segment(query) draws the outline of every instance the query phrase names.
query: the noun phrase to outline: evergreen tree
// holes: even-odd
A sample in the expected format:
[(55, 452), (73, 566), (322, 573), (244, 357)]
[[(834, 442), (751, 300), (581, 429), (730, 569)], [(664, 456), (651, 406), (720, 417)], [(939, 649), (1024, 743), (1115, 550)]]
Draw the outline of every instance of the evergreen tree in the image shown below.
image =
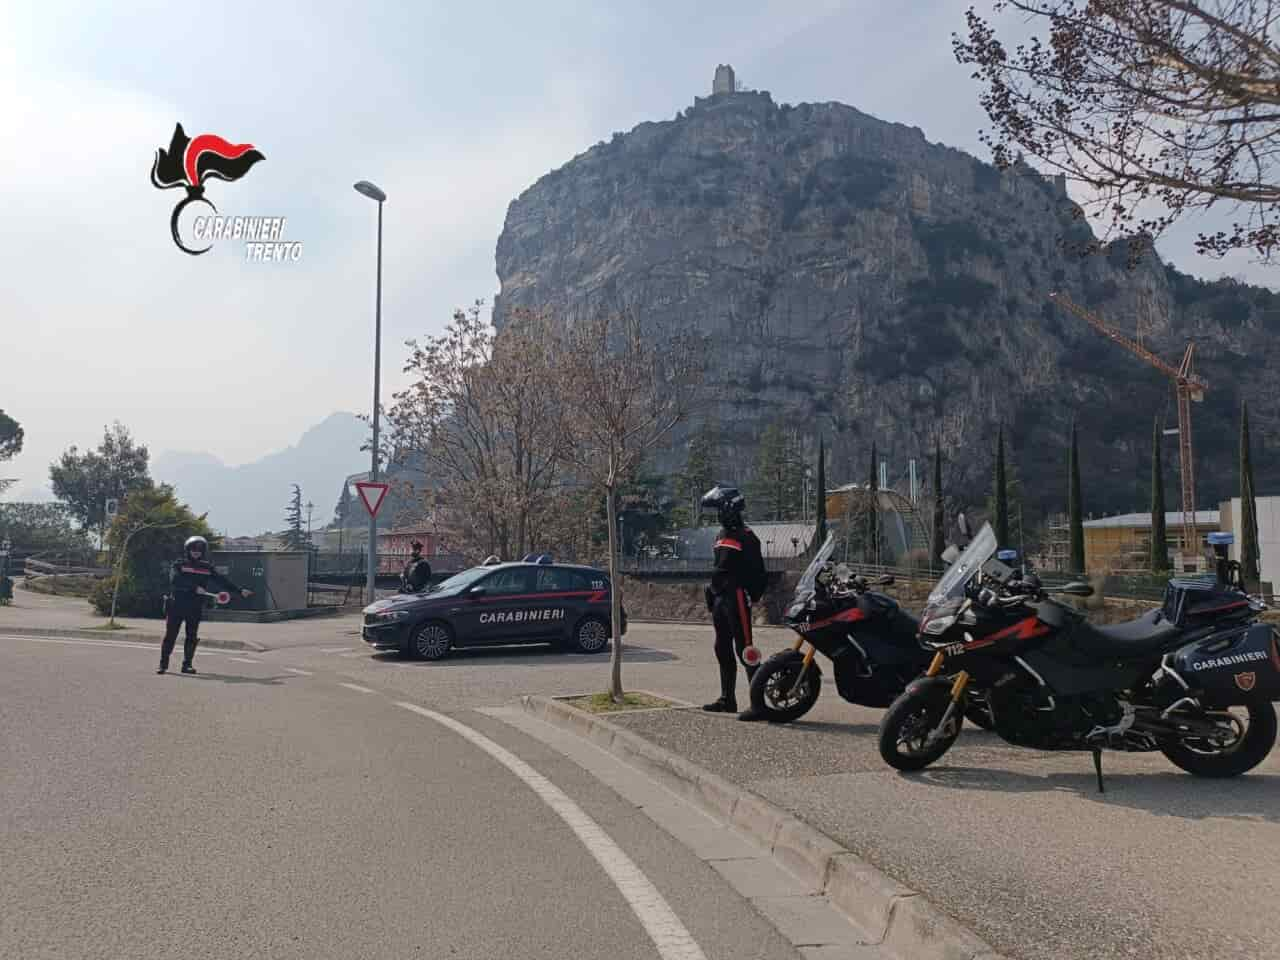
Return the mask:
[(935, 439), (934, 469), (933, 482), (934, 505), (933, 514), (933, 558), (941, 564), (941, 556), (946, 547), (945, 540), (945, 528), (944, 505), (942, 490), (942, 473), (940, 440)]
[(340, 528), (345, 528), (351, 515), (351, 499), (350, 488), (348, 484), (344, 482), (342, 493), (335, 507), (334, 516), (334, 524)]
[(879, 509), (878, 458), (875, 443), (873, 442), (871, 453), (868, 506), (867, 549), (866, 563), (877, 563), (879, 559)]
[(305, 530), (303, 521), (304, 511), (300, 486), (293, 483), (293, 493), (286, 511), (285, 521), (287, 525), (282, 538), (284, 549), (290, 551), (302, 551), (310, 548), (309, 539)]
[(753, 513), (761, 520), (781, 521), (791, 519), (799, 514), (803, 495), (803, 463), (800, 454), (798, 438), (787, 433), (780, 421), (776, 421), (765, 428), (761, 435), (756, 462), (748, 494), (751, 501), (759, 505)]
[[(697, 528), (700, 524), (700, 510), (699, 503), (701, 496), (717, 482), (716, 474), (721, 457), (721, 439), (718, 425), (711, 421), (704, 421), (698, 429), (690, 434), (688, 442), (688, 458), (684, 469), (674, 479), (674, 489), (678, 505), (674, 513), (674, 523)], [(729, 482), (737, 482), (736, 477)]]
[(1151, 545), (1150, 568), (1155, 574), (1169, 570), (1165, 499), (1164, 490), (1160, 425), (1159, 418), (1156, 418), (1153, 427), (1153, 454), (1151, 488)]
[(1247, 404), (1242, 403), (1240, 442), (1241, 527), (1240, 550), (1240, 572), (1243, 583), (1253, 586), (1260, 580), (1258, 530), (1254, 481), (1251, 460), (1249, 426)]
[(826, 539), (827, 533), (825, 462), (825, 447), (824, 438), (820, 436), (816, 488), (815, 492), (816, 500), (816, 518), (814, 542), (815, 549), (820, 548)]
[(1071, 442), (1069, 458), (1069, 516), (1070, 542), (1069, 565), (1072, 572), (1083, 573), (1085, 569), (1085, 556), (1083, 522), (1083, 511), (1080, 478), (1077, 433), (1076, 425), (1073, 421), (1071, 436)]
[(994, 511), (995, 529), (998, 544), (1003, 547), (1009, 547), (1009, 515), (1008, 494), (1005, 469), (1005, 451), (1003, 425), (1001, 425), (998, 434), (994, 482), (994, 491), (995, 507)]

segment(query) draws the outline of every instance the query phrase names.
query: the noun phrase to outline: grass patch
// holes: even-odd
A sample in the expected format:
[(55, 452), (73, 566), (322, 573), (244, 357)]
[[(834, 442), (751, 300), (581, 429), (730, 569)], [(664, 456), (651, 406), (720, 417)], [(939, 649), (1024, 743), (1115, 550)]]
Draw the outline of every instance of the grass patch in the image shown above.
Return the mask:
[(109, 631), (124, 630), (128, 630), (126, 626), (116, 623), (107, 622), (103, 624), (87, 628), (93, 630)]
[(643, 693), (624, 693), (622, 704), (614, 703), (608, 693), (595, 694), (568, 698), (563, 698), (564, 702), (591, 713), (604, 713), (638, 709), (647, 709), (669, 707), (675, 705), (670, 701)]

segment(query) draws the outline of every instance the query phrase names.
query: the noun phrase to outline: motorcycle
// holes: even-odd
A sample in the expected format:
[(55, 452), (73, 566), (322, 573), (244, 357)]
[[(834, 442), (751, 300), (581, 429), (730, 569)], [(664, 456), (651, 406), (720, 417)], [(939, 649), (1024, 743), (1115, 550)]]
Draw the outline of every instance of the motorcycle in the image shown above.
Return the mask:
[[(792, 722), (808, 712), (820, 696), (823, 672), (814, 657), (820, 652), (831, 661), (837, 691), (847, 702), (870, 707), (887, 707), (928, 664), (930, 657), (916, 640), (920, 623), (893, 599), (871, 588), (891, 585), (895, 579), (887, 574), (871, 581), (832, 561), (836, 541), (830, 533), (800, 580), (783, 620), (798, 635), (791, 648), (771, 657), (755, 673), (750, 686), (751, 708), (773, 723)], [(975, 722), (985, 723), (984, 709), (976, 701), (969, 708)]]
[(930, 596), (921, 623), (921, 642), (934, 656), (923, 676), (911, 682), (885, 714), (878, 734), (881, 757), (897, 770), (919, 771), (940, 759), (958, 739), (967, 698), (982, 693), (996, 733), (1009, 744), (1043, 750), (1091, 751), (1100, 793), (1103, 789), (1101, 750), (1161, 752), (1176, 766), (1199, 777), (1233, 777), (1247, 772), (1268, 756), (1278, 733), (1273, 701), (1280, 700), (1280, 638), (1270, 625), (1256, 622), (1265, 605), (1242, 591), (1238, 565), (1226, 559), (1231, 534), (1210, 534), (1218, 565), (1214, 579), (1171, 579), (1161, 608), (1130, 622), (1098, 627), (1051, 595), (1088, 596), (1093, 590), (1084, 582), (1051, 591), (1024, 579), (997, 557), (996, 537), (987, 524), (947, 571)]

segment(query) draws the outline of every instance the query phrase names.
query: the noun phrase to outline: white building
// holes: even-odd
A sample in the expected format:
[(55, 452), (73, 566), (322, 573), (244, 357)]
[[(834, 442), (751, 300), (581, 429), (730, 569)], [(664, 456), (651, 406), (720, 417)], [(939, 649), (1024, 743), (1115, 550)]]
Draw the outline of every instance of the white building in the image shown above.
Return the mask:
[[(1256, 497), (1257, 520), (1260, 556), (1260, 578), (1264, 585), (1270, 583), (1270, 592), (1280, 588), (1280, 496)], [(1241, 499), (1237, 497), (1221, 504), (1221, 530), (1232, 532), (1236, 538), (1229, 554), (1233, 560), (1239, 561), (1242, 535), (1241, 520)]]

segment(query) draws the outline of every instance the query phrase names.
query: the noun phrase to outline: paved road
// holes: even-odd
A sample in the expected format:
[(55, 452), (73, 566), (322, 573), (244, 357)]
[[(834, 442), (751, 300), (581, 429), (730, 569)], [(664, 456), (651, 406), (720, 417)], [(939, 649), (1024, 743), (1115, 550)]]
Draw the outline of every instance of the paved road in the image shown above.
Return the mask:
[[(689, 710), (636, 714), (622, 720), (628, 727), (730, 778), (741, 780), (927, 895), (1009, 955), (1020, 960), (1117, 958), (1257, 960), (1280, 954), (1280, 753), (1248, 777), (1221, 783), (1194, 780), (1156, 757), (1107, 754), (1108, 793), (1096, 795), (1088, 756), (1039, 754), (1011, 749), (992, 736), (969, 731), (943, 764), (922, 776), (906, 777), (886, 770), (875, 753), (874, 736), (880, 713), (843, 704), (830, 684), (807, 721), (790, 727), (747, 725)], [(478, 707), (498, 706), (523, 693), (559, 694), (600, 691), (605, 682), (607, 658), (557, 653), (541, 649), (457, 653), (438, 664), (369, 655), (357, 639), (355, 622), (345, 621), (286, 637), (284, 648), (257, 656), (265, 666), (235, 665), (236, 672), (270, 668), (289, 690), (299, 678), (284, 666), (339, 680), (460, 715)], [(714, 695), (715, 672), (707, 627), (635, 623), (629, 636), (626, 684), (698, 704)], [(355, 693), (340, 687), (330, 711), (351, 714), (352, 725), (370, 722)], [(760, 629), (757, 640), (767, 651), (783, 646), (785, 632)]]
[[(0, 639), (0, 888), (0, 956), (18, 958), (429, 958), (568, 957), (650, 960), (659, 956), (651, 931), (662, 930), (670, 957), (801, 957), (719, 875), (601, 783), (545, 746), (488, 716), (457, 708), (458, 696), (432, 697), (431, 690), (450, 670), (428, 672), (391, 663), (344, 661), (332, 653), (258, 655), (200, 654), (198, 677), (154, 676), (155, 648), (109, 641), (5, 639)], [(641, 871), (651, 890), (626, 875), (627, 863)], [(626, 897), (610, 877), (623, 877)], [(593, 835), (582, 814), (601, 828)]]

